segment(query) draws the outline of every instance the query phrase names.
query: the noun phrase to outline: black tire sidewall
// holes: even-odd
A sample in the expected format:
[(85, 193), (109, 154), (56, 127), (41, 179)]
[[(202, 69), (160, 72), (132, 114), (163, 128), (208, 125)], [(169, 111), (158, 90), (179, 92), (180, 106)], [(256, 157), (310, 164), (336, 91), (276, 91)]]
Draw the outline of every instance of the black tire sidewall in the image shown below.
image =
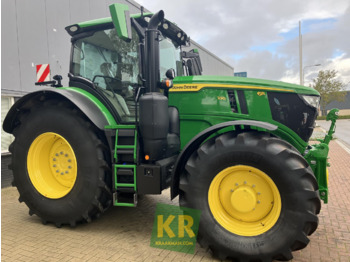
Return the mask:
[[(13, 170), (17, 188), (22, 199), (32, 211), (45, 220), (66, 223), (81, 220), (81, 215), (89, 212), (90, 206), (95, 196), (98, 195), (99, 169), (99, 158), (103, 157), (96, 149), (96, 138), (94, 134), (82, 117), (73, 111), (62, 107), (57, 108), (51, 106), (35, 110), (29, 114), (28, 118), (22, 124), (17, 132), (13, 156), (14, 169)], [(30, 180), (27, 169), (27, 157), (29, 149), (33, 141), (40, 135), (47, 132), (53, 132), (58, 134), (65, 138), (74, 151), (77, 162), (77, 175), (75, 183), (71, 191), (63, 197), (58, 199), (54, 199), (46, 198), (37, 191)]]

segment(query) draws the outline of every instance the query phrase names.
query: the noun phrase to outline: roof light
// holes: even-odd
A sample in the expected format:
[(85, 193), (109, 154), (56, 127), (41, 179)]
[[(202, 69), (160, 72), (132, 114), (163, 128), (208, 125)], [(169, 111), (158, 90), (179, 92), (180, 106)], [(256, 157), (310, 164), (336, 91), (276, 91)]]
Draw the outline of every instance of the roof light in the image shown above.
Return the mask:
[(181, 38), (182, 35), (181, 32), (178, 32), (177, 35), (178, 38)]
[(169, 27), (170, 26), (166, 23), (164, 23), (163, 26), (164, 29), (168, 29)]
[(72, 32), (76, 32), (78, 30), (78, 26), (74, 25), (72, 26), (68, 29)]

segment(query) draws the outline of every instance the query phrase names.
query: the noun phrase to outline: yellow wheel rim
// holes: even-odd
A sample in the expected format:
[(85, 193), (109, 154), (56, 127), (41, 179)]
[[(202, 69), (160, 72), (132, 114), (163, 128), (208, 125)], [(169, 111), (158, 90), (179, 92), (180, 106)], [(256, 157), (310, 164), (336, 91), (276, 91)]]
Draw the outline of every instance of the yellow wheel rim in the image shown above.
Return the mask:
[(27, 165), (29, 177), (36, 190), (42, 195), (48, 198), (55, 199), (61, 198), (68, 194), (72, 189), (75, 183), (77, 176), (77, 161), (73, 150), (69, 143), (61, 136), (52, 132), (40, 134), (32, 143), (27, 156)]
[(281, 209), (281, 199), (280, 194), (274, 182), (267, 174), (256, 168), (244, 165), (237, 165), (225, 169), (218, 173), (212, 181), (209, 188), (208, 197), (209, 206), (212, 213), (217, 222), (224, 228), (232, 233), (243, 236), (254, 236), (262, 234), (271, 229), (276, 223), (280, 215)]

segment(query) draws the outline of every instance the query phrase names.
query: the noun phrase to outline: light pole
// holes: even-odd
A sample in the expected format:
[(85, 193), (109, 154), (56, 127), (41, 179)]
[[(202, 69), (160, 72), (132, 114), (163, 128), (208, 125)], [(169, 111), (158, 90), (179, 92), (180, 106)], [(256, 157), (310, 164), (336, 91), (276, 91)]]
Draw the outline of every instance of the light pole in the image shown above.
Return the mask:
[(321, 64), (313, 64), (315, 65), (310, 65), (303, 67), (302, 74), (302, 81), (301, 85), (304, 85), (304, 73), (306, 68), (311, 67), (321, 66)]

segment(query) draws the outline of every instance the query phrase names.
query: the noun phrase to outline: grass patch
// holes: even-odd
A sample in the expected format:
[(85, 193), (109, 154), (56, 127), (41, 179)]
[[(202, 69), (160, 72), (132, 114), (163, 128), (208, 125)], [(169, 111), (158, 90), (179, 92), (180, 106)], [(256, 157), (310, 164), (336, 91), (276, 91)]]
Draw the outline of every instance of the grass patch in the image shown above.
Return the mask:
[[(350, 119), (350, 115), (346, 115), (344, 116), (339, 116), (338, 119)], [(326, 116), (319, 116), (318, 115), (317, 120), (326, 120)]]

